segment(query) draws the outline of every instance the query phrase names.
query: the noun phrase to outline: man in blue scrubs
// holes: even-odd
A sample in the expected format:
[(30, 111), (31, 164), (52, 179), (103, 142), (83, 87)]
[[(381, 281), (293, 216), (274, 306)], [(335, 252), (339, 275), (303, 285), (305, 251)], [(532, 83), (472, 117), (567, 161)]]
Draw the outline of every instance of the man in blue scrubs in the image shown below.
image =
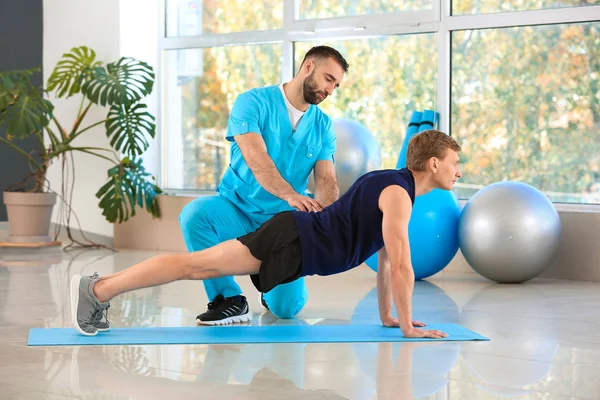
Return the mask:
[[(251, 90), (240, 95), (234, 103), (228, 123), (227, 140), (231, 141), (231, 161), (219, 185), (216, 196), (200, 196), (182, 210), (179, 219), (186, 245), (190, 252), (202, 250), (253, 231), (277, 213), (290, 210), (309, 212), (318, 211), (337, 200), (339, 193), (334, 164), (336, 141), (331, 119), (316, 106), (331, 95), (341, 82), (349, 65), (339, 52), (328, 46), (316, 46), (307, 52), (297, 74), (290, 82)], [(250, 321), (248, 302), (232, 276), (203, 281), (209, 302), (208, 310), (196, 317), (197, 324), (216, 325)], [(303, 277), (293, 282), (281, 285), (261, 296), (262, 305), (281, 318), (293, 318), (303, 307), (307, 299), (307, 291)], [(314, 170), (315, 183), (314, 199), (305, 195), (309, 174)]]

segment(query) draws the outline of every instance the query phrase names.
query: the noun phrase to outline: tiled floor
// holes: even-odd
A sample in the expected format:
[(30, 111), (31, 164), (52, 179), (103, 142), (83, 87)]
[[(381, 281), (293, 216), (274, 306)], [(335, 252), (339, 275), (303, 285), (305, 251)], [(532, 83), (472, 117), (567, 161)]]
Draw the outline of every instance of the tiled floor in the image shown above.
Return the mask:
[[(125, 268), (155, 253), (139, 251), (49, 251), (28, 253), (2, 250), (0, 254), (0, 399), (7, 399), (251, 399), (481, 399), (496, 398), (545, 399), (600, 398), (600, 284), (537, 279), (522, 285), (493, 284), (473, 274), (440, 274), (431, 280), (417, 283), (414, 300), (414, 317), (425, 322), (455, 322), (489, 337), (491, 342), (446, 342), (431, 344), (400, 343), (346, 344), (312, 344), (26, 347), (28, 331), (30, 327), (69, 327), (68, 288), (69, 278), (76, 273), (105, 275)], [(309, 301), (297, 320), (279, 321), (259, 306), (256, 293), (247, 277), (238, 280), (248, 296), (253, 317), (252, 324), (378, 323), (374, 273), (365, 266), (343, 275), (308, 279)], [(109, 317), (114, 326), (193, 326), (196, 314), (205, 309), (207, 300), (201, 282), (177, 282), (164, 286), (125, 294), (112, 302)]]

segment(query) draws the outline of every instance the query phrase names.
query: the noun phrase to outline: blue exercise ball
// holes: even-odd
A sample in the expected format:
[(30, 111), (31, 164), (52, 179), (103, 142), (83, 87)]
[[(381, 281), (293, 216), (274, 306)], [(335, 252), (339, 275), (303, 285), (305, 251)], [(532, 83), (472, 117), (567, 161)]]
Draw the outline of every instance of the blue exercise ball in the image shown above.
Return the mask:
[(538, 189), (526, 183), (511, 181), (503, 181), (489, 185), (478, 191), (465, 205), (459, 223), (459, 243), (463, 256), (472, 268), (485, 278), (502, 283), (518, 283), (534, 278), (548, 266), (556, 254), (561, 235), (561, 223), (559, 215), (551, 201)]
[[(374, 135), (363, 125), (351, 119), (337, 118), (332, 120), (332, 126), (336, 136), (335, 168), (341, 197), (355, 182), (358, 178), (367, 173), (381, 168), (382, 162), (381, 149)], [(307, 189), (314, 194), (315, 186), (313, 175), (310, 174)]]
[[(409, 236), (411, 256), (411, 260), (416, 280), (423, 279), (437, 273), (447, 266), (457, 253), (459, 246), (457, 233), (461, 210), (458, 201), (452, 192), (439, 189), (435, 189), (429, 193), (416, 197), (409, 224)], [(415, 135), (427, 129), (432, 129), (439, 118), (439, 114), (429, 109), (422, 112), (413, 112), (410, 122), (399, 156), (396, 167), (399, 169), (405, 167), (409, 140)], [(378, 259), (377, 252), (365, 262), (372, 269), (377, 272)]]
[[(431, 192), (416, 198), (409, 224), (409, 234), (411, 258), (415, 279), (419, 280), (434, 275), (446, 267), (456, 254), (459, 247), (457, 231), (461, 213), (460, 206), (453, 192), (437, 189)], [(377, 272), (378, 259), (377, 252), (365, 262), (372, 269)]]

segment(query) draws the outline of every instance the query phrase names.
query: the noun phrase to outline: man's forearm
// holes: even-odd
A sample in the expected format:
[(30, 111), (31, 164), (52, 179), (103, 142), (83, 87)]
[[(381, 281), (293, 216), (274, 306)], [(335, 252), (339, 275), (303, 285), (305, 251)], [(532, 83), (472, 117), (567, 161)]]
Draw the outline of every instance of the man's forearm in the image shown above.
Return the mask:
[(297, 193), (292, 186), (283, 178), (272, 160), (269, 156), (266, 155), (258, 158), (254, 162), (247, 164), (253, 173), (258, 183), (266, 190), (270, 193), (279, 198), (285, 200), (290, 196)]
[(336, 179), (330, 178), (324, 178), (315, 184), (315, 199), (325, 206), (329, 206), (339, 198), (339, 187)]
[(391, 280), (393, 297), (398, 317), (399, 325), (402, 331), (405, 332), (412, 328), (412, 297), (414, 286), (414, 274), (411, 264), (406, 265), (391, 265)]
[(377, 287), (379, 311), (379, 314), (382, 324), (386, 318), (392, 317), (392, 300), (393, 300), (389, 265), (386, 261), (382, 261), (383, 257), (379, 256), (379, 261), (377, 277)]

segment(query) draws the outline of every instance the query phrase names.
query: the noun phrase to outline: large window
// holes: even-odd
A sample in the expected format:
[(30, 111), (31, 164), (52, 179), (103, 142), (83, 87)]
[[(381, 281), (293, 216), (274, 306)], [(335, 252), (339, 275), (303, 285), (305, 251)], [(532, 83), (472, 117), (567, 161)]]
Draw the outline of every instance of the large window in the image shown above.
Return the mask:
[(206, 34), (235, 32), (257, 30), (280, 29), (283, 23), (283, 2), (279, 0), (262, 0), (259, 7), (253, 6), (250, 2), (235, 0), (166, 0), (166, 32), (168, 37), (181, 36), (193, 36)]
[(306, 19), (327, 18), (352, 15), (361, 15), (393, 12), (400, 11), (414, 11), (428, 9), (432, 9), (433, 0), (366, 0), (362, 1), (348, 0), (298, 0), (299, 15), (300, 19)]
[(515, 180), (535, 185), (557, 203), (600, 204), (600, 0), (276, 0), (255, 3), (235, 0), (162, 0), (164, 13), (161, 23), (159, 83), (161, 102), (159, 119), (162, 149), (159, 182), (168, 191), (186, 190), (214, 192), (229, 161), (230, 144), (225, 138), (229, 113), (237, 95), (253, 88), (289, 81), (294, 76), (307, 49), (323, 43), (339, 49), (351, 66), (338, 91), (319, 106), (331, 117), (351, 118), (367, 127), (381, 145), (383, 168), (394, 168), (413, 111), (431, 109), (440, 112), (440, 128), (457, 138), (463, 147), (462, 162), (464, 175), (454, 188), (458, 198), (467, 199), (484, 186), (502, 180)]
[(220, 179), (229, 161), (229, 143), (225, 138), (229, 113), (235, 99), (238, 94), (253, 87), (263, 86), (280, 80), (282, 60), (281, 45), (271, 45), (268, 44), (197, 49), (171, 50), (167, 52), (165, 75), (166, 79), (165, 96), (166, 128), (164, 134), (167, 165), (164, 185), (170, 189), (189, 189), (214, 190)]
[(462, 197), (468, 197), (482, 186), (501, 180), (516, 180), (529, 183), (546, 192), (552, 200), (559, 202), (600, 202), (600, 60), (599, 25), (594, 23), (459, 31), (452, 34), (452, 119), (451, 130), (464, 147), (464, 177), (457, 186)]
[[(320, 108), (333, 118), (338, 117), (350, 118), (366, 126), (376, 138), (382, 150), (383, 168), (394, 168), (396, 164), (407, 126), (407, 122), (413, 110), (432, 109), (436, 107), (437, 75), (437, 39), (435, 34), (419, 34), (417, 35), (401, 35), (363, 39), (327, 41), (321, 42), (339, 50), (350, 63), (349, 73), (333, 96), (322, 103)], [(297, 70), (304, 55), (315, 43), (309, 42), (298, 42), (295, 46), (295, 70)]]
[(600, 4), (600, 0), (504, 0), (500, 1), (496, 0), (452, 0), (452, 14), (472, 14), (530, 10), (541, 9), (547, 9), (589, 5)]

